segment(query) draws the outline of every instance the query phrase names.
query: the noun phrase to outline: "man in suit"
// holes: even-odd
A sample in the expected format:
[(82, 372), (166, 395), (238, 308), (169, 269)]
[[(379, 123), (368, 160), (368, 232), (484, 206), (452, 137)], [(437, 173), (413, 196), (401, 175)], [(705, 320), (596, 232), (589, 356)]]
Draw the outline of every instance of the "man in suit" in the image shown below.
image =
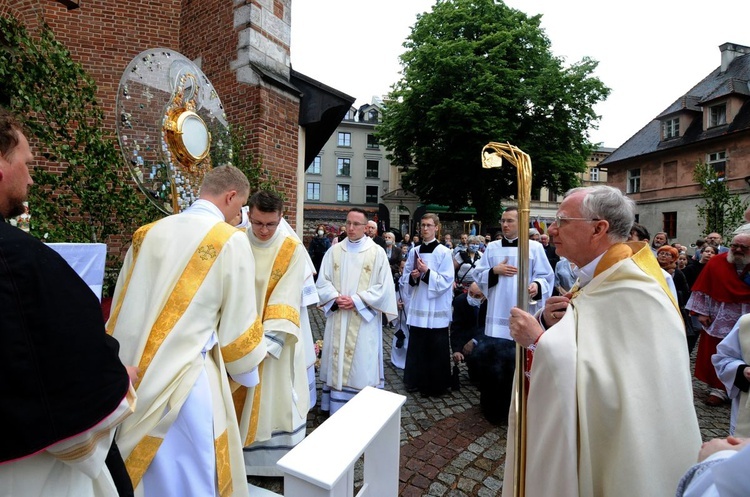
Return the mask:
[(385, 243), (385, 239), (378, 234), (378, 224), (373, 220), (369, 220), (366, 227), (366, 232), (367, 236), (373, 240), (376, 244), (380, 246), (384, 249), (386, 248)]

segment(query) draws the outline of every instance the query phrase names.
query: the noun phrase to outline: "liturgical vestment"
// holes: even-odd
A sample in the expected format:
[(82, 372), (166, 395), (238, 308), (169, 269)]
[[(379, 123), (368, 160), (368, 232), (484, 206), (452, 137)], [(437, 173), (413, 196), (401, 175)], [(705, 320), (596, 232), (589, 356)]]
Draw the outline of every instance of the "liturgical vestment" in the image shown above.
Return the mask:
[(135, 408), (135, 397), (125, 368), (117, 356), (117, 341), (106, 335), (99, 302), (88, 286), (57, 253), (30, 235), (9, 224), (0, 216), (0, 375), (0, 491), (1, 497), (116, 497), (117, 490), (105, 461), (117, 426)]
[(266, 351), (255, 307), (253, 256), (245, 233), (225, 223), (220, 211), (210, 202), (199, 200), (190, 209), (141, 228), (135, 233), (118, 280), (108, 329), (121, 343), (120, 357), (124, 363), (139, 366), (140, 374), (136, 387), (139, 401), (135, 412), (121, 427), (116, 438), (138, 496), (198, 495), (245, 496), (248, 492), (242, 456), (242, 448), (227, 373), (242, 384), (253, 384), (248, 378), (263, 359)]
[(297, 238), (278, 228), (270, 240), (262, 241), (248, 228), (248, 234), (256, 263), (255, 286), (255, 305), (260, 314), (268, 356), (259, 369), (260, 383), (252, 388), (240, 387), (233, 394), (243, 442), (246, 471), (248, 475), (282, 476), (275, 463), (306, 436), (307, 414), (310, 408), (305, 349), (300, 320), (300, 306), (306, 263), (304, 247)]
[[(530, 371), (527, 411), (526, 495), (530, 497), (552, 496), (567, 497), (641, 497), (673, 495), (681, 477), (694, 462), (702, 442), (694, 408), (688, 356), (685, 352), (684, 326), (676, 304), (671, 297), (659, 267), (646, 243), (616, 244), (596, 264), (594, 276), (573, 298), (561, 321), (544, 332), (537, 342)], [(515, 422), (511, 405), (503, 497), (513, 496)]]
[[(517, 268), (519, 264), (518, 246), (504, 246), (505, 239), (489, 243), (482, 257), (472, 271), (475, 280), (484, 294), (487, 298), (488, 306), (485, 334), (492, 337), (511, 340), (508, 322), (511, 308), (517, 305), (517, 296), (518, 274), (511, 277), (492, 275), (492, 268), (496, 265), (503, 262)], [(554, 284), (554, 273), (541, 243), (530, 239), (529, 244), (528, 285), (535, 281), (538, 285), (540, 292), (532, 299), (538, 303), (530, 305), (530, 313), (542, 308), (545, 301), (551, 296)], [(496, 284), (491, 284), (492, 279), (496, 280)]]
[[(320, 378), (323, 383), (322, 408), (333, 413), (366, 386), (383, 387), (382, 326), (382, 314), (390, 321), (396, 317), (397, 312), (394, 287), (390, 265), (383, 249), (366, 236), (354, 242), (348, 239), (333, 246), (324, 256), (316, 284), (321, 304), (326, 314), (326, 322), (320, 372)], [(334, 299), (340, 296), (351, 296), (357, 308), (353, 310), (338, 309)]]

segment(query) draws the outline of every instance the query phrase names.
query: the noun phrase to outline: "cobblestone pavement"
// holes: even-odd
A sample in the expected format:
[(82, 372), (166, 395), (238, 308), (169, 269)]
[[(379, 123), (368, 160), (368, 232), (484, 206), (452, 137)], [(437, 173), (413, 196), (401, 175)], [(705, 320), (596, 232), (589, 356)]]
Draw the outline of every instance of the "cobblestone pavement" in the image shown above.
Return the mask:
[[(469, 381), (465, 368), (461, 370), (461, 389), (438, 398), (423, 398), (418, 394), (407, 394), (402, 383), (403, 371), (391, 365), (390, 357), (393, 329), (384, 327), (384, 361), (386, 389), (404, 395), (407, 399), (402, 409), (401, 446), (400, 495), (405, 497), (424, 496), (437, 496), (448, 497), (473, 496), (486, 497), (499, 495), (502, 486), (507, 430), (506, 426), (494, 426), (484, 419), (479, 409), (479, 393)], [(704, 440), (728, 435), (730, 406), (708, 407), (702, 403), (707, 394), (706, 385), (696, 380), (693, 384), (695, 406)], [(284, 490), (282, 478), (249, 478), (250, 483), (280, 493)], [(324, 317), (318, 309), (310, 309), (310, 316), (314, 339), (321, 339), (324, 328)], [(308, 415), (308, 433), (324, 421), (327, 416), (316, 407)]]

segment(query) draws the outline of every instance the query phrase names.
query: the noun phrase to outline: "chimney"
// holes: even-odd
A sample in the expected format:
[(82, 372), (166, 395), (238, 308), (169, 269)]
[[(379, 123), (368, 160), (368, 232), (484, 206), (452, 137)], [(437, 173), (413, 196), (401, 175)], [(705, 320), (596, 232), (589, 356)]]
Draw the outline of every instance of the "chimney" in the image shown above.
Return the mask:
[(725, 72), (732, 61), (736, 58), (750, 53), (750, 47), (732, 43), (725, 43), (719, 46), (721, 54), (721, 73)]

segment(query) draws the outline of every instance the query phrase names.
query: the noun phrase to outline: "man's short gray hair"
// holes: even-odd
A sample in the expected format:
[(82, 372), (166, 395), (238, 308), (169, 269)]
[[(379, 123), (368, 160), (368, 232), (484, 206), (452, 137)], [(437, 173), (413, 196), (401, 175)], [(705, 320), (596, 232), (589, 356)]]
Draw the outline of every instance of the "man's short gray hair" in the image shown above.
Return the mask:
[(608, 235), (612, 242), (622, 242), (628, 239), (635, 219), (635, 204), (633, 200), (623, 194), (621, 190), (610, 186), (602, 185), (573, 188), (566, 193), (565, 198), (580, 191), (585, 193), (581, 208), (581, 216), (591, 219), (599, 219), (608, 221), (609, 225)]

